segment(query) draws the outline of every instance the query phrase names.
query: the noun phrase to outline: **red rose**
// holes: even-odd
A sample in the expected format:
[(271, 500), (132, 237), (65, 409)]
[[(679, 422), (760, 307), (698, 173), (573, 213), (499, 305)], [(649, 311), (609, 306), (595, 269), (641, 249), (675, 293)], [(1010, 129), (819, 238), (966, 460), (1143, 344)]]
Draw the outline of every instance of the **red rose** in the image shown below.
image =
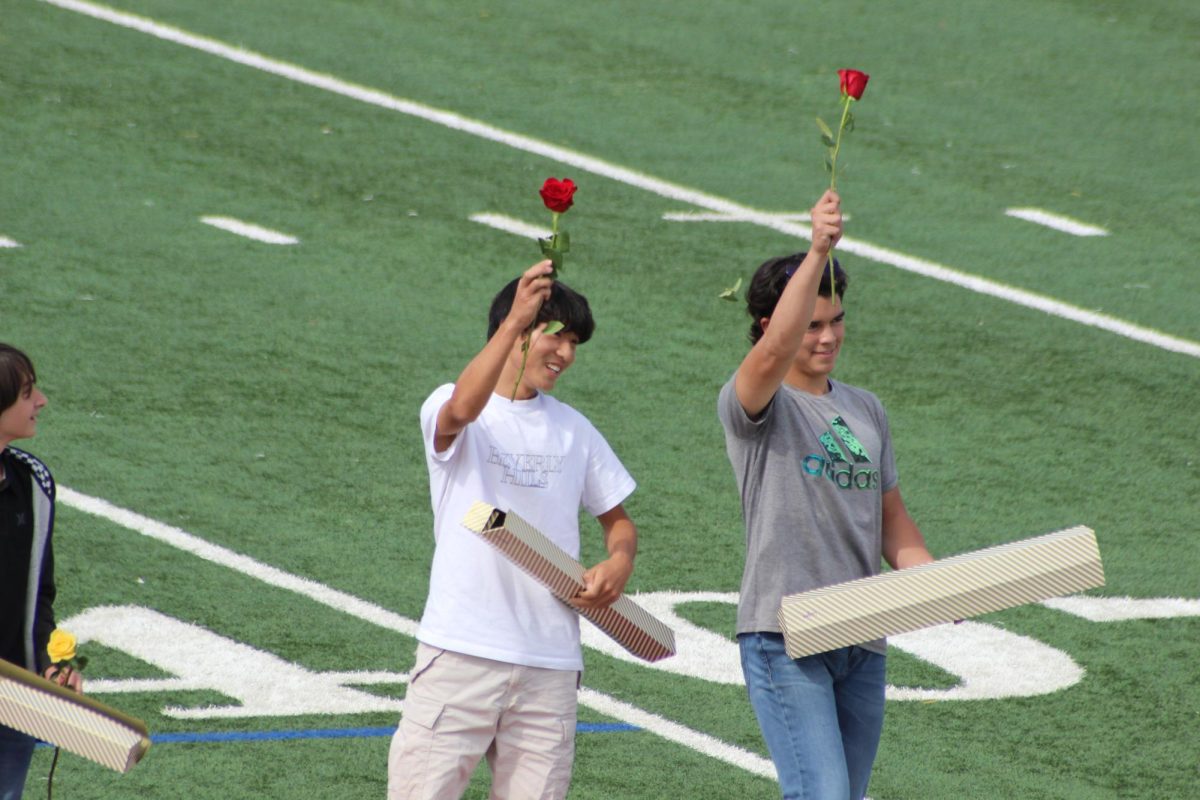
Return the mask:
[(841, 91), (844, 95), (848, 95), (856, 100), (860, 100), (870, 77), (865, 73), (857, 70), (841, 69), (838, 72)]
[(546, 180), (539, 193), (546, 207), (553, 212), (562, 213), (568, 210), (573, 204), (573, 196), (576, 190), (576, 186), (572, 180), (568, 179), (559, 180), (552, 177)]

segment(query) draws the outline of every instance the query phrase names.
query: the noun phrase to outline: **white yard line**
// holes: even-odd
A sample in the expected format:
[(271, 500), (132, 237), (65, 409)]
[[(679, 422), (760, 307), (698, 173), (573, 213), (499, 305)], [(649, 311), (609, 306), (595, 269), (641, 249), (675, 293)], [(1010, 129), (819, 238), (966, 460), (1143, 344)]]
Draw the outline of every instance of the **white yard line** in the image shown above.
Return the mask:
[[(280, 77), (411, 116), (536, 155), (658, 195), (663, 198), (738, 217), (762, 227), (806, 239), (812, 234), (809, 227), (781, 219), (778, 215), (758, 210), (524, 135), (513, 133), (450, 111), (439, 109), (349, 82), (144, 18), (81, 0), (39, 0), (52, 5), (89, 16), (191, 48)], [(1200, 358), (1200, 342), (1191, 341), (966, 273), (932, 262), (845, 237), (839, 244), (839, 249), (877, 262), (1109, 332), (1173, 352)]]
[(0, 236), (0, 248), (19, 248), (23, 245), (16, 241), (6, 237)]
[(551, 233), (549, 229), (539, 227), (505, 215), (493, 213), (478, 213), (470, 216), (469, 220), (509, 233), (522, 237), (534, 239), (550, 237)]
[[(752, 221), (740, 216), (722, 213), (702, 212), (669, 212), (662, 215), (662, 219), (666, 221), (695, 222), (743, 222)], [(771, 215), (782, 222), (807, 222), (812, 220), (809, 212), (798, 212), (796, 213), (775, 213)], [(849, 220), (849, 215), (844, 213), (843, 220)]]
[[(330, 608), (410, 637), (415, 637), (418, 626), (417, 622), (382, 607), (306, 578), (297, 576), (205, 540), (183, 530), (120, 507), (100, 498), (91, 497), (59, 484), (56, 497), (63, 505), (107, 520), (127, 529), (281, 589), (291, 591)], [(730, 744), (591, 689), (582, 689), (579, 696), (580, 704), (606, 715), (656, 734), (669, 741), (683, 745), (706, 755), (766, 777), (775, 778), (775, 773), (770, 761)], [(169, 679), (165, 682), (150, 681), (146, 686), (174, 686)], [(369, 683), (373, 680), (368, 673), (358, 682)]]
[(1106, 236), (1110, 233), (1105, 229), (1087, 224), (1074, 219), (1035, 208), (1008, 208), (1005, 213), (1009, 216), (1037, 224), (1076, 236), (1086, 237), (1095, 236)]
[(299, 594), (321, 604), (383, 627), (409, 636), (415, 636), (417, 629), (416, 622), (381, 607), (308, 579), (296, 576), (232, 551), (177, 528), (114, 505), (103, 499), (85, 495), (61, 485), (57, 487), (57, 499), (65, 505), (107, 520), (152, 539), (259, 580), (269, 585)]
[(600, 712), (652, 732), (667, 740), (681, 744), (711, 757), (739, 767), (752, 773), (775, 780), (777, 776), (773, 763), (768, 759), (638, 708), (622, 701), (583, 687), (579, 694), (579, 702)]
[(289, 235), (230, 217), (220, 216), (204, 216), (199, 219), (203, 223), (246, 238), (270, 244), (285, 245), (297, 244), (299, 239)]

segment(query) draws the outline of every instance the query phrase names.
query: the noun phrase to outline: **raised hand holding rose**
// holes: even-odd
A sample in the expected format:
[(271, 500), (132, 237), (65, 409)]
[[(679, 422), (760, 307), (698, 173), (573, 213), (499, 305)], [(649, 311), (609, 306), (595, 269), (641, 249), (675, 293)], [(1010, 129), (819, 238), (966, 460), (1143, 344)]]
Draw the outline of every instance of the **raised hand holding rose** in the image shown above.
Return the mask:
[[(854, 129), (854, 118), (850, 110), (851, 104), (861, 99), (870, 76), (858, 70), (846, 69), (838, 69), (841, 96), (842, 112), (836, 136), (830, 128), (819, 116), (816, 121), (821, 132), (822, 141), (828, 151), (825, 161), (826, 168), (830, 173), (830, 189), (836, 191), (837, 187), (837, 161), (840, 151), (843, 134)], [(833, 271), (834, 255), (831, 247), (828, 257), (829, 278), (832, 286), (834, 278)], [(836, 292), (832, 303), (837, 304)]]
[[(552, 214), (552, 229), (550, 237), (537, 239), (543, 255), (551, 261), (550, 279), (556, 279), (563, 266), (564, 257), (570, 248), (569, 233), (565, 230), (559, 231), (559, 217), (572, 207), (577, 185), (570, 179), (559, 179), (552, 177), (546, 179), (539, 193), (545, 206)], [(561, 321), (551, 321), (539, 332), (535, 332), (536, 324), (526, 333), (522, 345), (522, 363), (512, 390), (512, 399), (515, 400), (526, 368), (530, 349), (536, 336), (559, 333), (565, 327)]]

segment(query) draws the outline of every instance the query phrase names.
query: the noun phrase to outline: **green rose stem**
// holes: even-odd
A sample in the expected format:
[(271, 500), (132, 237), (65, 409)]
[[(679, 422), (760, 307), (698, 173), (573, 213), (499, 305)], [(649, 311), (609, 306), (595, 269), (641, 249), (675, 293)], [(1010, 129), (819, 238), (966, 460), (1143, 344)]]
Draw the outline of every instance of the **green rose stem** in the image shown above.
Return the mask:
[[(552, 211), (552, 228), (550, 240), (552, 248), (557, 252), (559, 245), (558, 235), (560, 212)], [(561, 266), (562, 257), (556, 252), (552, 254), (552, 269), (551, 278), (558, 278), (558, 271)]]
[[(855, 98), (846, 93), (843, 97), (843, 110), (835, 142), (830, 155), (830, 189), (835, 192), (837, 188), (836, 179), (837, 175), (836, 167), (842, 136), (850, 116), (849, 112), (851, 104)], [(836, 308), (838, 301), (835, 287), (834, 264), (834, 249), (831, 245), (829, 252), (827, 265), (830, 285), (832, 303)]]
[(538, 239), (539, 245), (543, 255), (552, 261), (552, 270), (550, 277), (556, 279), (563, 266), (564, 255), (569, 249), (569, 234), (565, 231), (559, 233), (559, 218), (562, 212), (552, 211), (552, 228), (551, 235), (544, 239)]
[(842, 135), (845, 129), (849, 116), (850, 103), (854, 101), (853, 97), (849, 95), (845, 95), (843, 99), (843, 111), (838, 130), (837, 136), (831, 156), (831, 174), (830, 189), (836, 191), (836, 166)]
[(55, 746), (52, 762), (48, 776), (47, 783), (47, 800), (52, 800), (53, 796), (53, 780), (60, 752), (60, 746)]

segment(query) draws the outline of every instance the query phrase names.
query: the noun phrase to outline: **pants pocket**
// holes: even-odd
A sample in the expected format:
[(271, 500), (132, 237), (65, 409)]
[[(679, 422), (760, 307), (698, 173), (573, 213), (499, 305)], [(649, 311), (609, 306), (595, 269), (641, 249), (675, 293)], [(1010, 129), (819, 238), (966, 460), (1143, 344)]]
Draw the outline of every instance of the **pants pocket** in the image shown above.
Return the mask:
[(402, 720), (430, 731), (435, 731), (445, 707), (443, 703), (417, 696), (409, 695), (405, 700), (402, 710)]

